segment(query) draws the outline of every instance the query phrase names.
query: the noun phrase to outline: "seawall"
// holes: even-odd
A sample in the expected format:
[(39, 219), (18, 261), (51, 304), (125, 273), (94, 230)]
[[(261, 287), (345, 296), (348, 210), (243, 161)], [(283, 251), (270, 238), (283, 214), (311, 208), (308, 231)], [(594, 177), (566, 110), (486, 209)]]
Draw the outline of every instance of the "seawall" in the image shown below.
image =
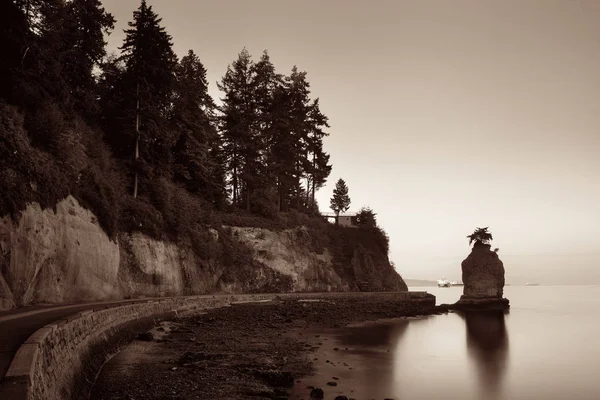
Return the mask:
[(19, 400), (63, 400), (84, 398), (94, 379), (108, 356), (130, 341), (140, 332), (155, 324), (156, 320), (175, 316), (185, 312), (199, 312), (203, 310), (227, 306), (238, 302), (283, 299), (335, 298), (348, 298), (375, 297), (386, 299), (403, 300), (404, 307), (398, 310), (398, 315), (417, 314), (430, 314), (435, 308), (435, 296), (422, 292), (335, 293), (324, 293), (250, 294), (232, 295), (192, 296), (153, 300), (92, 311), (84, 311), (42, 327), (29, 337), (19, 349), (13, 360), (0, 388), (0, 398)]

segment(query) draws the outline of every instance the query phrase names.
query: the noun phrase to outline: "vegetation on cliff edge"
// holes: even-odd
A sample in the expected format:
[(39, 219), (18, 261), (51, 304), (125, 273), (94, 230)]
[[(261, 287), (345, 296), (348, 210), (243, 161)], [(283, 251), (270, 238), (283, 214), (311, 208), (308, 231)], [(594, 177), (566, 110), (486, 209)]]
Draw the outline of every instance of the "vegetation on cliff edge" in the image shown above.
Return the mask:
[[(312, 98), (306, 73), (295, 67), (287, 75), (277, 72), (266, 50), (256, 62), (244, 48), (228, 68), (218, 86), (224, 96), (219, 107), (209, 95), (205, 69), (198, 55), (191, 50), (179, 60), (173, 50), (172, 40), (160, 18), (144, 0), (134, 12), (119, 54), (107, 55), (104, 36), (112, 31), (115, 21), (98, 0), (14, 0), (0, 2), (0, 39), (4, 45), (0, 66), (0, 215), (18, 216), (28, 203), (36, 202), (46, 209), (70, 194), (98, 217), (99, 223), (112, 239), (119, 233), (139, 231), (157, 239), (189, 242), (203, 258), (217, 252), (232, 264), (249, 261), (248, 249), (224, 230), (223, 226), (248, 226), (282, 229), (303, 225), (308, 227), (315, 247), (335, 246), (340, 266), (349, 258), (348, 239), (366, 234), (387, 258), (387, 236), (372, 223), (354, 233), (332, 226), (320, 218), (314, 193), (326, 183), (332, 168), (323, 144), (329, 119), (321, 112), (318, 98)], [(218, 249), (207, 247), (211, 227), (222, 233)]]

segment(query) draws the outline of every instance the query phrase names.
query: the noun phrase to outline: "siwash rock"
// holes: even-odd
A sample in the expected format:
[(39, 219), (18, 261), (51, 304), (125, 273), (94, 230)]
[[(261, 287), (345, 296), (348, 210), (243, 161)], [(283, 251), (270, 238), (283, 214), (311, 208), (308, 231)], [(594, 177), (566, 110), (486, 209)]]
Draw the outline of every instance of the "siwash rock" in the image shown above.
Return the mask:
[(490, 250), (490, 244), (476, 243), (468, 257), (461, 263), (462, 271), (462, 280), (464, 284), (463, 293), (459, 301), (455, 304), (456, 308), (508, 308), (508, 300), (503, 298), (503, 290), (505, 282), (505, 271), (504, 266), (497, 253)]

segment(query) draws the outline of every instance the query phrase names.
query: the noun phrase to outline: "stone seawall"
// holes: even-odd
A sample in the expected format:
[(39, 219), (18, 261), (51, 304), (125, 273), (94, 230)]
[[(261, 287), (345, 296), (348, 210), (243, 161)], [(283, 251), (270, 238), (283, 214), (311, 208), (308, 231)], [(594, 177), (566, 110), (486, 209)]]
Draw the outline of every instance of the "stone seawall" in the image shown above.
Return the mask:
[(193, 312), (226, 306), (240, 302), (280, 299), (343, 298), (377, 297), (385, 299), (406, 300), (407, 310), (399, 310), (399, 316), (403, 313), (430, 313), (435, 307), (435, 297), (425, 292), (329, 293), (224, 295), (179, 297), (129, 304), (93, 311), (84, 311), (40, 328), (19, 348), (3, 381), (0, 390), (0, 398), (19, 400), (65, 400), (83, 397), (109, 354), (116, 352), (121, 344), (127, 343), (139, 332), (150, 327), (158, 319), (174, 316), (183, 312)]

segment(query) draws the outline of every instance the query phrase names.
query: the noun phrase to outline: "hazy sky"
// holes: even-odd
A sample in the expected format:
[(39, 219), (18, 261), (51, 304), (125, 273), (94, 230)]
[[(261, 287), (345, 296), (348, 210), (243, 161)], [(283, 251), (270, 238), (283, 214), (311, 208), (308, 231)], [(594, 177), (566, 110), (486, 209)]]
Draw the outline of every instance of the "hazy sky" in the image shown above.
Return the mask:
[[(320, 98), (322, 111), (330, 118), (331, 136), (324, 141), (334, 167), (327, 186), (317, 194), (322, 211), (327, 211), (334, 183), (341, 176), (349, 186), (353, 210), (369, 204), (378, 214), (378, 220), (391, 237), (390, 257), (403, 277), (460, 279), (460, 262), (469, 252), (466, 236), (478, 226), (489, 226), (506, 267), (508, 281), (577, 282), (591, 279), (600, 284), (600, 41), (600, 1), (556, 0), (420, 0), (330, 1), (240, 0), (148, 0), (173, 38), (175, 51), (181, 56), (193, 48), (207, 68), (211, 93), (217, 100), (220, 96), (215, 83), (245, 45), (256, 60), (266, 48), (279, 72), (286, 73), (295, 65), (307, 71), (313, 95)], [(139, 0), (103, 0), (105, 6), (119, 21), (108, 42), (112, 50), (121, 44), (126, 24), (139, 4)]]

